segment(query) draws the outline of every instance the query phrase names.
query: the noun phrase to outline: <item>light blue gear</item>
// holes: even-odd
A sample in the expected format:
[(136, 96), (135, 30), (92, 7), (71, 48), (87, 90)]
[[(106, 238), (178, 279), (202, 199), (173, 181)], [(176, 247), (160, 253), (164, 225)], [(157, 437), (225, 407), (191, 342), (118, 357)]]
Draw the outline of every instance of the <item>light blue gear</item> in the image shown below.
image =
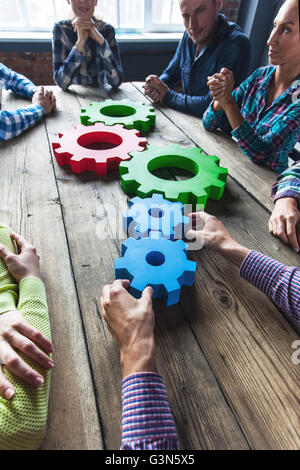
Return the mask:
[(179, 202), (172, 202), (164, 199), (162, 194), (153, 194), (151, 198), (144, 199), (136, 197), (129, 201), (129, 210), (123, 212), (122, 218), (124, 231), (131, 237), (136, 239), (148, 237), (151, 231), (159, 232), (162, 237), (172, 240), (179, 239), (183, 237), (185, 230), (189, 225), (189, 217), (184, 216), (184, 206)]
[(153, 238), (152, 231), (149, 238), (144, 238), (137, 240), (130, 238), (125, 241), (122, 245), (122, 255), (123, 257), (115, 260), (115, 279), (128, 279), (131, 281), (130, 292), (135, 298), (140, 298), (144, 289), (150, 285), (153, 289), (153, 298), (159, 298), (163, 300), (168, 307), (179, 302), (180, 295), (182, 286), (193, 286), (196, 267), (196, 262), (187, 260), (187, 244), (181, 240), (171, 241), (165, 238)]

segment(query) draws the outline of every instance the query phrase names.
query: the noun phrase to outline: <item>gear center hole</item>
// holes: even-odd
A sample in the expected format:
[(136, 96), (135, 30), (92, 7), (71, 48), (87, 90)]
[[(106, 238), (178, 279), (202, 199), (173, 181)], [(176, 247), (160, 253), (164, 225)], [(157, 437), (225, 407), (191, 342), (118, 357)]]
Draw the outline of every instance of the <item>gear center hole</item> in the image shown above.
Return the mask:
[(148, 212), (151, 217), (158, 218), (162, 218), (164, 215), (164, 211), (162, 209), (158, 208), (154, 208), (156, 207), (149, 209), (149, 211)]
[(136, 113), (135, 109), (129, 106), (121, 105), (115, 106), (108, 106), (101, 109), (100, 113), (106, 116), (111, 117), (128, 117)]
[(83, 135), (79, 137), (77, 141), (80, 146), (92, 150), (105, 150), (114, 148), (120, 146), (123, 142), (122, 138), (118, 135), (113, 133), (105, 132), (92, 132)]
[(180, 180), (187, 180), (192, 178), (198, 174), (199, 170), (199, 166), (191, 159), (177, 155), (164, 155), (163, 157), (159, 157), (155, 158), (149, 162), (148, 166), (148, 170), (155, 176), (161, 179), (168, 180), (173, 180), (174, 177)]
[(164, 254), (158, 251), (153, 251), (149, 253), (148, 253), (146, 257), (146, 259), (147, 263), (153, 266), (158, 266), (162, 265), (165, 261), (165, 257)]

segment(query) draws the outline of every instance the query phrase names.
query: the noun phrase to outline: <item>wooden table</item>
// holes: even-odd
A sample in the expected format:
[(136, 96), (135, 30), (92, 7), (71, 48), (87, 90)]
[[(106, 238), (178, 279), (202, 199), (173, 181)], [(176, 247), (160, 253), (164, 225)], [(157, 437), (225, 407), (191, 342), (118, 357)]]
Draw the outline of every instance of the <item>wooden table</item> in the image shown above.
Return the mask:
[[(58, 112), (17, 138), (0, 146), (0, 220), (8, 224), (36, 245), (41, 256), (42, 275), (47, 289), (53, 337), (56, 348), (54, 359), (56, 365), (52, 378), (48, 423), (43, 449), (118, 449), (121, 437), (121, 376), (118, 351), (100, 314), (99, 299), (102, 286), (114, 280), (114, 259), (120, 257), (121, 240), (113, 239), (112, 217), (102, 207), (106, 203), (118, 204), (119, 197), (124, 196), (115, 173), (103, 178), (91, 173), (76, 175), (67, 168), (60, 168), (51, 154), (51, 142), (61, 130), (68, 129), (79, 123), (80, 109), (93, 100), (116, 99), (146, 100), (138, 83), (126, 83), (119, 91), (91, 90), (75, 87), (66, 93), (54, 87), (58, 102)], [(292, 344), (298, 337), (295, 330), (267, 297), (240, 278), (238, 269), (215, 253), (204, 250), (190, 255), (198, 264), (194, 288), (183, 288), (180, 304), (167, 308), (155, 301), (157, 356), (157, 367), (164, 377), (182, 448), (190, 449), (295, 449), (300, 447), (299, 413), (299, 366), (292, 362)], [(235, 238), (248, 247), (259, 250), (289, 265), (299, 265), (299, 256), (268, 233), (267, 224), (273, 205), (269, 195), (276, 174), (255, 165), (242, 154), (235, 142), (219, 133), (204, 132), (201, 120), (158, 106), (156, 129), (147, 136), (150, 144), (165, 145), (173, 142), (185, 146), (200, 146), (206, 153), (221, 156), (221, 165), (230, 168), (225, 195), (221, 201), (208, 203), (207, 210), (220, 218)], [(10, 109), (27, 104), (7, 91), (3, 98), (4, 108)], [(108, 234), (104, 241), (97, 238), (99, 227)]]

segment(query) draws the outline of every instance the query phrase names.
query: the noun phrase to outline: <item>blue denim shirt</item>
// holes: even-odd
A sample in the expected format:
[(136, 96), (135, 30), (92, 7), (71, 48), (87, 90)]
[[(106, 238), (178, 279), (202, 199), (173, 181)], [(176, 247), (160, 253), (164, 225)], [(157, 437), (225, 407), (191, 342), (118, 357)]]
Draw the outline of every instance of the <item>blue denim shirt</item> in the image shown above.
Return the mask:
[(162, 102), (171, 108), (197, 116), (202, 116), (212, 100), (211, 95), (207, 86), (207, 77), (219, 72), (225, 66), (234, 73), (236, 87), (248, 76), (251, 51), (250, 43), (247, 37), (239, 26), (234, 23), (227, 22), (224, 16), (220, 13), (217, 32), (213, 40), (206, 48), (202, 50), (200, 56), (195, 60), (197, 45), (191, 40), (186, 31), (180, 42), (173, 58), (169, 65), (162, 74), (160, 78), (171, 88), (180, 80), (182, 81), (183, 94), (174, 91), (170, 89), (166, 94)]

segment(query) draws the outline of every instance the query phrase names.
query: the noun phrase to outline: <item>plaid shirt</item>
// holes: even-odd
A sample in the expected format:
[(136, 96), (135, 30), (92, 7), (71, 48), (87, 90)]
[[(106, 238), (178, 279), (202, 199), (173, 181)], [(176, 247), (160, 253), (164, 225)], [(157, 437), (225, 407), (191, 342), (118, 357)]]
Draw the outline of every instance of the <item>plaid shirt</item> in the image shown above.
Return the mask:
[(276, 182), (273, 186), (271, 194), (274, 200), (274, 202), (278, 199), (287, 197), (291, 197), (297, 199), (299, 208), (300, 210), (300, 162), (296, 162), (293, 166), (289, 168), (278, 177)]
[(233, 96), (238, 105), (245, 120), (233, 131), (224, 111), (215, 113), (210, 105), (203, 118), (203, 124), (206, 130), (212, 131), (218, 128), (222, 129), (225, 133), (230, 134), (236, 139), (242, 150), (254, 163), (263, 164), (275, 171), (280, 173), (288, 167), (288, 157), (295, 145), (300, 139), (300, 98), (296, 99), (299, 85), (297, 81), (287, 90), (277, 98), (273, 102), (269, 108), (265, 109), (267, 97), (276, 68), (272, 66), (258, 68), (249, 78), (233, 91)]
[(86, 42), (82, 53), (76, 50), (75, 45), (77, 38), (77, 33), (74, 31), (71, 20), (56, 22), (53, 29), (53, 39), (52, 43), (53, 55), (54, 77), (55, 82), (65, 91), (72, 84), (79, 84), (89, 86), (103, 86), (106, 82), (116, 89), (121, 83), (123, 73), (118, 45), (116, 41), (114, 28), (100, 20), (94, 20), (97, 29), (106, 41), (101, 45), (89, 37)]
[[(19, 109), (13, 112), (5, 111), (0, 111), (0, 140), (8, 140), (22, 133), (23, 131), (32, 126), (44, 116), (44, 109), (40, 106), (32, 106), (26, 109)], [(18, 74), (0, 63), (0, 88), (13, 90), (13, 92), (26, 98), (31, 99), (36, 89), (35, 85), (32, 82), (22, 75)]]

